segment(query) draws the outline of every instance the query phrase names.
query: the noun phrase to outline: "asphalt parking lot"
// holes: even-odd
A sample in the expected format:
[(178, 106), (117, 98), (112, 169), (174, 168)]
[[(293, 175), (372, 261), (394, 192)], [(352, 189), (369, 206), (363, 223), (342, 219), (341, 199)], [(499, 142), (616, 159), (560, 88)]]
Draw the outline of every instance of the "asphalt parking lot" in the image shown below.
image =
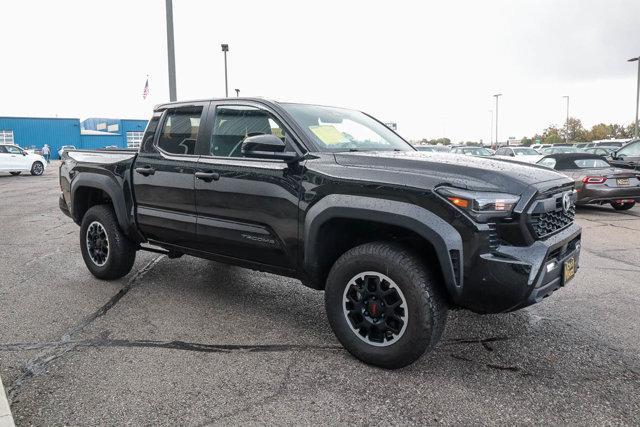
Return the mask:
[(325, 318), (322, 293), (302, 287), (297, 281), (189, 257), (173, 260), (152, 253), (139, 253), (133, 272), (117, 282), (102, 282), (93, 278), (83, 264), (78, 245), (78, 227), (58, 210), (57, 166), (52, 165), (43, 177), (0, 176), (0, 371), (17, 425), (144, 424), (182, 425), (231, 424), (408, 424), (639, 424), (640, 410), (640, 207), (618, 213), (608, 206), (579, 209), (578, 220), (584, 229), (581, 267), (575, 280), (541, 304), (511, 314), (482, 316), (462, 311), (451, 312), (443, 340), (437, 349), (404, 370), (386, 371), (361, 364), (338, 345)]

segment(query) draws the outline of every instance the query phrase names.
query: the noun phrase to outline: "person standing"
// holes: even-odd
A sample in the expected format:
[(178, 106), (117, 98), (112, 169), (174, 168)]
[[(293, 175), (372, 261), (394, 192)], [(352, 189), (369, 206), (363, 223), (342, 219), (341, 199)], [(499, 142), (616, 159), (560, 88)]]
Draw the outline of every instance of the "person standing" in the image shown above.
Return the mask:
[(48, 164), (50, 163), (50, 149), (47, 143), (43, 146), (42, 153)]

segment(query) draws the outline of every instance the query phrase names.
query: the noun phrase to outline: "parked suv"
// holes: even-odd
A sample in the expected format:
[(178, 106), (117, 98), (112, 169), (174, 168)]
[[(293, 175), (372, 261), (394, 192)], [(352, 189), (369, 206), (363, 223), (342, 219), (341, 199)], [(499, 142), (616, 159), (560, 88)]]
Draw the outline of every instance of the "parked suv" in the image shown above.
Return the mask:
[(131, 271), (137, 250), (161, 251), (171, 259), (185, 254), (297, 278), (306, 286), (324, 291), (328, 320), (339, 341), (358, 359), (386, 368), (398, 368), (411, 363), (440, 340), (449, 308), (465, 308), (481, 313), (503, 313), (539, 302), (573, 279), (579, 260), (581, 229), (574, 221), (576, 195), (573, 181), (551, 170), (509, 161), (441, 153), (420, 153), (388, 127), (365, 113), (339, 108), (239, 98), (162, 104), (155, 109), (137, 154), (129, 151), (66, 151), (60, 169), (60, 208), (80, 226), (80, 248), (86, 265), (94, 276), (108, 280), (120, 278)]

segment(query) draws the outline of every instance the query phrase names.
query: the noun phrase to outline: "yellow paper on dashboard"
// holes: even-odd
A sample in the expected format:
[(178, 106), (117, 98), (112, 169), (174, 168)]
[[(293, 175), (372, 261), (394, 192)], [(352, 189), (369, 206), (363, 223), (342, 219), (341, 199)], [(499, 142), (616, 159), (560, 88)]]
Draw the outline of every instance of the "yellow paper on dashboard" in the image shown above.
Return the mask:
[(337, 144), (342, 143), (345, 139), (342, 133), (332, 125), (322, 125), (318, 126), (310, 126), (309, 129), (324, 143), (328, 145)]

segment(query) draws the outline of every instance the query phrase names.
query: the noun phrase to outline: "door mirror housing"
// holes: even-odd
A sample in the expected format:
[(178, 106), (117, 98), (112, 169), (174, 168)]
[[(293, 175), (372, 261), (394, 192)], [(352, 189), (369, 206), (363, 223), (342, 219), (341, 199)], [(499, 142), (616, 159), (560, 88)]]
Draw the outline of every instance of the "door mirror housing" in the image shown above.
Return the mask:
[(263, 134), (259, 135), (249, 136), (243, 140), (241, 147), (241, 152), (244, 157), (271, 159), (276, 159), (288, 161), (293, 161), (299, 158), (298, 154), (292, 151), (286, 152), (286, 143), (273, 134)]

